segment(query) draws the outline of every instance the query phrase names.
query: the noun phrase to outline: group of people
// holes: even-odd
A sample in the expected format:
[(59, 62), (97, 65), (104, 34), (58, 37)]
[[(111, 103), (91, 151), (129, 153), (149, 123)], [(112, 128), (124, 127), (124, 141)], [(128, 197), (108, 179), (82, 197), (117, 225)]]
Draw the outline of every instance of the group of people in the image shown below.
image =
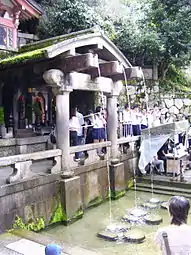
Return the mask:
[(164, 119), (162, 119), (161, 111), (157, 105), (154, 105), (153, 109), (150, 109), (142, 108), (138, 105), (135, 105), (131, 107), (127, 104), (124, 107), (123, 111), (118, 111), (118, 116), (119, 122), (123, 124), (123, 136), (126, 137), (129, 135), (134, 136), (140, 135), (142, 130), (149, 127), (149, 128), (161, 125), (162, 124), (169, 123), (173, 122), (173, 116), (172, 116), (168, 113), (164, 114)]
[[(106, 140), (106, 131), (107, 117), (106, 112), (102, 107), (98, 106), (93, 114), (93, 111), (89, 111), (87, 115), (85, 116), (84, 116), (78, 111), (77, 107), (71, 108), (70, 113), (69, 125), (70, 139), (70, 146), (75, 146), (85, 144), (103, 142)], [(81, 156), (81, 152), (76, 152), (75, 155), (75, 161), (80, 161)], [(103, 152), (101, 148), (99, 149), (98, 150), (98, 155), (102, 156)], [(85, 156), (86, 158), (87, 156), (87, 152), (83, 152)]]

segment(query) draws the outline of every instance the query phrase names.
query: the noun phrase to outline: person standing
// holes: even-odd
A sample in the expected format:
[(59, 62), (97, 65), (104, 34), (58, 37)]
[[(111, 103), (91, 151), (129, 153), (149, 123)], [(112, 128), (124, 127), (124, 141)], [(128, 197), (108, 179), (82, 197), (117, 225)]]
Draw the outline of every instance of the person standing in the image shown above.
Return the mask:
[[(76, 116), (76, 108), (72, 108), (70, 111), (69, 127), (70, 137), (70, 146), (77, 146), (78, 144), (78, 132), (81, 127), (79, 121), (79, 120)], [(79, 152), (76, 152), (75, 155), (75, 161), (80, 161), (79, 154)]]
[(133, 136), (138, 136), (141, 134), (140, 130), (141, 132), (140, 128), (141, 122), (140, 116), (139, 109), (138, 105), (136, 105), (132, 107), (131, 116), (132, 124), (132, 128)]
[[(105, 129), (106, 125), (106, 121), (103, 117), (102, 113), (102, 109), (99, 105), (96, 109), (93, 120), (93, 126), (92, 135), (93, 141), (94, 143), (103, 142), (105, 141), (106, 137)], [(103, 155), (102, 150), (100, 147), (97, 151), (99, 155)]]
[(128, 137), (126, 136), (132, 135), (132, 126), (131, 115), (131, 111), (128, 104), (126, 104), (123, 111), (123, 137)]
[(191, 254), (191, 226), (187, 225), (187, 220), (190, 207), (190, 203), (189, 200), (184, 197), (178, 196), (173, 196), (169, 201), (169, 208), (168, 208), (171, 219), (171, 225), (169, 226), (163, 227), (158, 229), (154, 238), (155, 242), (158, 246), (162, 252), (163, 255), (167, 255), (169, 254), (173, 255), (177, 254), (182, 255), (187, 255)]

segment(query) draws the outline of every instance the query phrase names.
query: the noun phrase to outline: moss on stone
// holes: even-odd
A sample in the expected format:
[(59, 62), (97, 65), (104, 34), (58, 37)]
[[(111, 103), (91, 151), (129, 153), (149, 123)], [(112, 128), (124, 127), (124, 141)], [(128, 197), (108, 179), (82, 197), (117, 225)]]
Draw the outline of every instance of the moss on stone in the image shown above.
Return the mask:
[(19, 52), (24, 52), (39, 49), (46, 47), (48, 47), (54, 44), (67, 40), (74, 38), (77, 36), (89, 34), (94, 33), (97, 31), (98, 32), (99, 30), (94, 27), (94, 28), (84, 30), (76, 32), (75, 32), (68, 34), (62, 35), (47, 39), (43, 40), (33, 43), (22, 46), (19, 50)]
[(43, 218), (41, 217), (42, 218), (37, 218), (34, 220), (31, 219), (29, 222), (30, 223), (25, 224), (22, 219), (18, 216), (16, 216), (15, 223), (14, 221), (13, 228), (19, 228), (27, 230), (34, 231), (36, 232), (41, 230), (45, 228), (45, 223)]
[(122, 190), (118, 191), (112, 191), (111, 194), (111, 199), (114, 200), (118, 199), (124, 196), (126, 192), (124, 191), (126, 190)]
[(133, 177), (131, 178), (127, 181), (127, 190), (131, 189), (134, 185), (134, 182)]
[(57, 223), (62, 222), (66, 224), (73, 222), (77, 220), (83, 216), (83, 212), (82, 208), (80, 208), (70, 217), (69, 218), (62, 207), (61, 203), (59, 203), (53, 215), (49, 224), (53, 224)]
[(2, 69), (7, 66), (15, 64), (22, 64), (32, 60), (39, 60), (46, 56), (46, 48), (42, 48), (44, 49), (40, 49), (24, 53), (13, 56), (11, 56), (7, 58), (0, 60), (0, 69)]
[(102, 197), (99, 196), (95, 198), (88, 203), (87, 208), (90, 208), (95, 207), (101, 204), (103, 201)]
[(50, 224), (52, 224), (65, 221), (67, 219), (66, 214), (65, 214), (63, 209), (61, 203), (59, 203), (51, 219)]

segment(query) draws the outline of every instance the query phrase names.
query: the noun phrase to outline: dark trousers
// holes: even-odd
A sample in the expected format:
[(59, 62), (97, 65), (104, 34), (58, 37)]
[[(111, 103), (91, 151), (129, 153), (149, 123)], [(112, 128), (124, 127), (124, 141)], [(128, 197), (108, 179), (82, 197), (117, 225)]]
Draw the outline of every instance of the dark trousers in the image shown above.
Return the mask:
[(140, 125), (132, 125), (133, 135), (133, 136), (137, 136), (141, 134), (140, 129)]
[(141, 130), (148, 128), (148, 126), (143, 124), (141, 124)]
[(130, 124), (123, 124), (123, 136), (126, 137), (129, 135), (133, 135), (132, 132), (132, 125)]
[[(77, 146), (78, 144), (78, 140), (77, 131), (70, 131), (70, 146)], [(78, 159), (79, 157), (79, 152), (76, 152), (75, 154), (75, 158)]]

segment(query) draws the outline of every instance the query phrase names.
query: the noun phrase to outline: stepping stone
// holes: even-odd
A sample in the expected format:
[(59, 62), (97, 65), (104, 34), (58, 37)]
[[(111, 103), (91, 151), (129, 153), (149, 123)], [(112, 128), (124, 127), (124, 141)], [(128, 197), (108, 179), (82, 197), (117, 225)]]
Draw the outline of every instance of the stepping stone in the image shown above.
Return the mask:
[(124, 233), (124, 237), (127, 242), (136, 243), (142, 243), (144, 241), (145, 237), (144, 233), (142, 231), (138, 230), (134, 229), (136, 230), (129, 230), (128, 232)]
[(156, 209), (158, 206), (158, 204), (150, 203), (151, 202), (147, 202), (141, 205), (141, 206), (148, 209)]
[(149, 201), (149, 203), (151, 203), (155, 204), (160, 203), (160, 200), (157, 198), (151, 198)]
[(148, 212), (140, 208), (135, 208), (133, 209), (128, 211), (130, 214), (136, 217), (141, 217), (146, 215), (147, 213)]
[(117, 233), (113, 233), (113, 232), (106, 230), (104, 230), (100, 232), (97, 234), (98, 237), (109, 241), (115, 241), (119, 238), (118, 237)]
[(165, 202), (161, 203), (161, 208), (164, 209), (168, 210), (168, 202)]
[(125, 232), (130, 229), (130, 224), (118, 223), (120, 224), (111, 224), (106, 227), (106, 231), (109, 231), (113, 233)]
[(123, 221), (131, 223), (133, 222), (136, 223), (142, 223), (142, 222), (144, 218), (144, 216), (140, 217), (139, 217), (129, 214), (125, 215), (122, 217), (122, 219)]
[(145, 223), (152, 225), (159, 225), (163, 221), (161, 216), (156, 214), (149, 214), (151, 215), (147, 215), (144, 217)]

